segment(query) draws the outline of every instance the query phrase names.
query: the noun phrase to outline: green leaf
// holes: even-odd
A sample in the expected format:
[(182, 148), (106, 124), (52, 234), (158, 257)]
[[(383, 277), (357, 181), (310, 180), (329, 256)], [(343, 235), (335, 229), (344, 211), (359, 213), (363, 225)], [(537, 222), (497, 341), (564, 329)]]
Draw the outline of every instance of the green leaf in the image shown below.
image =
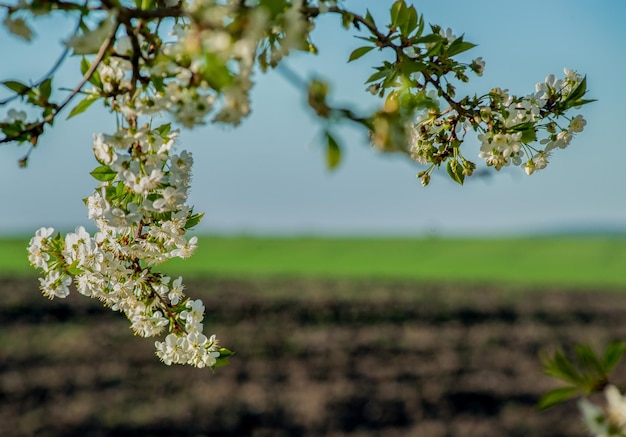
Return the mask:
[(420, 14), (418, 15), (417, 30), (415, 34), (415, 35), (417, 38), (421, 37), (422, 34), (424, 30), (424, 22), (423, 15)]
[(522, 133), (520, 140), (521, 142), (526, 144), (534, 142), (537, 140), (537, 134), (536, 130), (532, 127), (531, 127), (521, 131)]
[(120, 181), (121, 182), (118, 182), (114, 188), (114, 190), (112, 186), (112, 190), (111, 192), (119, 199), (121, 199), (124, 195), (124, 193), (126, 189), (126, 187), (124, 183)]
[(168, 123), (161, 125), (155, 129), (159, 134), (161, 137), (165, 139), (171, 130), (171, 123)]
[(603, 368), (607, 373), (615, 367), (619, 362), (626, 351), (626, 343), (619, 341), (612, 343), (605, 349), (602, 362), (603, 362)]
[(580, 100), (572, 101), (567, 101), (565, 105), (565, 109), (573, 108), (582, 106), (586, 104), (595, 102), (598, 99), (578, 99)]
[(583, 77), (581, 81), (574, 90), (572, 90), (565, 100), (565, 102), (574, 101), (578, 100), (582, 98), (586, 92), (586, 77), (587, 76)]
[(553, 376), (560, 375), (560, 379), (579, 385), (584, 382), (584, 379), (569, 359), (561, 352), (557, 351), (554, 357), (554, 364), (553, 371), (555, 372)]
[(450, 45), (446, 51), (447, 57), (451, 57), (469, 50), (476, 46), (476, 44), (471, 43), (463, 41), (463, 36), (460, 37), (453, 41)]
[(81, 59), (80, 67), (81, 73), (84, 76), (86, 74), (90, 67), (90, 63), (89, 62), (84, 55)]
[(378, 71), (370, 76), (366, 81), (365, 83), (367, 83), (374, 82), (383, 78), (387, 76), (390, 72), (387, 68), (383, 68)]
[(409, 75), (416, 72), (420, 72), (426, 69), (427, 65), (421, 62), (417, 61), (403, 61), (399, 66), (400, 72), (406, 75)]
[(76, 105), (72, 110), (67, 117), (67, 120), (87, 110), (98, 98), (98, 96), (94, 95), (88, 95), (88, 96)]
[[(91, 77), (87, 80), (97, 88), (102, 88), (102, 82), (101, 77), (97, 69), (91, 76)], [(80, 64), (81, 74), (84, 76), (88, 71), (91, 65), (87, 59), (83, 56)]]
[(199, 213), (195, 214), (192, 214), (187, 220), (184, 227), (186, 229), (190, 229), (199, 224), (202, 219), (204, 215), (204, 213)]
[(418, 17), (417, 12), (414, 6), (410, 6), (412, 7), (406, 8), (405, 17), (401, 24), (399, 24), (401, 34), (407, 38), (417, 27), (418, 21)]
[(425, 44), (438, 43), (442, 42), (443, 38), (441, 35), (437, 34), (429, 34), (422, 37), (418, 38), (413, 41), (414, 44)]
[(42, 98), (46, 101), (48, 100), (51, 94), (52, 90), (52, 78), (47, 78), (47, 79), (43, 81), (39, 87), (40, 94)]
[(601, 361), (599, 358), (590, 346), (586, 344), (580, 344), (575, 347), (576, 355), (582, 368), (588, 376), (588, 381), (592, 386), (596, 378), (603, 378), (605, 374)]
[(116, 31), (118, 24), (113, 14), (109, 14), (100, 21), (95, 28), (91, 29), (81, 20), (81, 24), (82, 34), (76, 34), (64, 43), (67, 47), (72, 49), (74, 55), (81, 55), (96, 54), (100, 49), (102, 45), (111, 34)]
[(117, 172), (116, 172), (106, 165), (102, 165), (95, 168), (90, 174), (97, 180), (103, 182), (111, 181), (117, 176)]
[(226, 366), (227, 365), (229, 365), (229, 361), (227, 358), (217, 357), (216, 360), (215, 364), (212, 366), (212, 370), (213, 369)]
[(368, 46), (364, 46), (356, 49), (351, 53), (348, 62), (351, 62), (363, 56), (375, 48), (376, 47)]
[(270, 13), (270, 17), (276, 17), (279, 13), (283, 12), (287, 4), (286, 0), (260, 0), (259, 6), (266, 8)]
[(371, 24), (376, 27), (376, 25), (374, 19), (371, 14), (369, 10), (366, 10), (366, 14), (365, 19)]
[(231, 85), (234, 79), (225, 63), (214, 53), (207, 52), (204, 57), (204, 65), (200, 72), (201, 76), (211, 87), (217, 91), (219, 91)]
[(339, 145), (335, 139), (331, 134), (327, 132), (326, 135), (327, 140), (326, 155), (327, 166), (329, 170), (332, 170), (338, 166), (341, 160), (341, 150)]
[(345, 29), (349, 28), (351, 24), (355, 24), (353, 25), (358, 28), (358, 22), (354, 22), (354, 15), (346, 11), (341, 12), (342, 20), (342, 25)]
[(401, 20), (405, 17), (403, 17), (407, 8), (404, 0), (397, 0), (392, 6), (390, 10), (390, 18), (391, 20), (390, 25), (393, 29), (393, 27), (399, 27)]
[(551, 390), (544, 394), (540, 399), (537, 406), (541, 410), (549, 408), (555, 405), (563, 402), (567, 400), (580, 394), (579, 388), (571, 386), (567, 386)]
[[(28, 42), (32, 41), (33, 32), (28, 25), (24, 18), (19, 17), (15, 17), (9, 12), (5, 18), (3, 23), (6, 30), (7, 30), (13, 35), (23, 39)], [(18, 6), (5, 6), (7, 9), (9, 11), (13, 8), (17, 10), (25, 7), (21, 4)]]
[(225, 348), (221, 347), (218, 351), (220, 354), (220, 356), (216, 358), (216, 362), (215, 365), (211, 368), (215, 368), (222, 367), (229, 364), (228, 356), (229, 357), (235, 354), (231, 351)]
[(220, 353), (220, 357), (229, 357), (235, 354), (233, 352), (226, 348), (222, 347), (220, 347), (218, 351)]
[(439, 110), (439, 102), (431, 97), (423, 90), (418, 93), (415, 96), (414, 104), (416, 109), (430, 109)]
[(463, 168), (456, 159), (449, 160), (446, 166), (446, 169), (450, 177), (455, 181), (461, 185), (463, 185), (465, 176), (463, 173)]
[(153, 0), (142, 0), (141, 3), (141, 8), (139, 9), (148, 10), (153, 9), (155, 5), (155, 1)]
[(69, 274), (76, 276), (83, 274), (84, 272), (82, 269), (76, 266), (72, 265), (73, 266), (68, 266), (67, 269), (66, 269)]
[(18, 81), (14, 81), (8, 80), (10, 81), (5, 81), (1, 84), (13, 91), (19, 95), (22, 95), (27, 93), (31, 88), (25, 85)]

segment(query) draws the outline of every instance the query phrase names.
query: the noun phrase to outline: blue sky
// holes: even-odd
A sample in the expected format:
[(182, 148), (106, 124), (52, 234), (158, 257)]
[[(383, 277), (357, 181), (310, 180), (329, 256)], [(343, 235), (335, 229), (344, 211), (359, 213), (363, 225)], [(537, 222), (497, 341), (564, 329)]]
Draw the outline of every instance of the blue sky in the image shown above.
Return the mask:
[[(621, 21), (626, 14), (626, 2), (615, 0), (597, 2), (564, 0), (515, 2), (450, 0), (445, 2), (421, 1), (412, 2), (427, 22), (453, 28), (454, 33), (480, 46), (468, 53), (468, 59), (480, 56), (487, 62), (484, 77), (471, 80), (469, 91), (481, 93), (496, 85), (524, 95), (549, 73), (561, 74), (564, 66), (588, 75), (589, 96), (599, 100), (581, 110), (589, 124), (567, 149), (556, 152), (548, 168), (528, 178), (518, 167), (508, 168), (487, 178), (470, 178), (462, 188), (440, 171), (428, 188), (423, 188), (414, 176), (421, 168), (400, 157), (380, 155), (368, 145), (365, 132), (349, 127), (339, 130), (346, 149), (342, 165), (334, 172), (326, 171), (320, 139), (320, 126), (304, 105), (304, 96), (277, 72), (258, 76), (253, 98), (253, 114), (239, 129), (209, 126), (182, 133), (179, 147), (189, 149), (196, 159), (190, 203), (207, 215), (198, 230), (211, 233), (286, 234), (506, 235), (593, 226), (626, 228), (626, 171), (626, 145), (623, 138), (624, 85), (619, 82), (626, 76), (626, 28)], [(30, 233), (42, 225), (72, 230), (78, 224), (90, 225), (81, 199), (90, 194), (96, 182), (87, 174), (96, 164), (91, 151), (93, 132), (110, 132), (116, 128), (112, 119), (99, 110), (59, 123), (42, 139), (26, 170), (17, 168), (16, 161), (26, 151), (13, 145), (0, 145), (0, 233)], [(321, 21), (313, 37), (321, 50), (318, 56), (296, 55), (286, 64), (303, 77), (317, 76), (330, 80), (335, 101), (349, 103), (356, 109), (370, 106), (374, 99), (365, 92), (363, 82), (371, 73), (377, 54), (347, 65), (348, 54), (361, 43), (340, 27), (334, 17)], [(48, 69), (61, 49), (58, 43), (71, 27), (57, 20), (42, 20), (38, 39), (29, 46), (0, 32), (0, 51), (4, 58), (0, 79), (37, 79)], [(391, 1), (347, 1), (356, 12), (369, 8), (379, 24), (385, 22)], [(58, 83), (70, 88), (78, 73), (67, 67)], [(477, 141), (469, 140), (466, 155), (479, 162)]]

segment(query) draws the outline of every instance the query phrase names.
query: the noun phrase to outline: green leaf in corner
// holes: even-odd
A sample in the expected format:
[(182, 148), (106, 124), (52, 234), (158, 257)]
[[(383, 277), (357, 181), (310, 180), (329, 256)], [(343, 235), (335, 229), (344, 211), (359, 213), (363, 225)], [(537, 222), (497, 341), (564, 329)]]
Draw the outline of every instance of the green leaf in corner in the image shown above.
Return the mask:
[(606, 372), (608, 372), (614, 368), (619, 362), (626, 351), (626, 343), (619, 341), (612, 343), (605, 349), (603, 357), (603, 367)]
[(571, 386), (566, 387), (562, 387), (551, 390), (544, 394), (540, 399), (537, 405), (537, 409), (543, 410), (568, 400), (580, 394), (579, 388)]

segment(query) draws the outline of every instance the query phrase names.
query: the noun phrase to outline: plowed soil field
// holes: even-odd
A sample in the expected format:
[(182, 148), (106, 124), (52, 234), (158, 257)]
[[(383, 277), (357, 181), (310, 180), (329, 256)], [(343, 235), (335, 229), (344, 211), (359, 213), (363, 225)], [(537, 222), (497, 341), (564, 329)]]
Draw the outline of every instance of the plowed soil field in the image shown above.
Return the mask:
[[(376, 282), (266, 279), (253, 282), (228, 279), (209, 279), (187, 283), (188, 295), (202, 298), (207, 308), (205, 333), (216, 333), (223, 344), (236, 352), (229, 366), (212, 371), (184, 366), (166, 367), (154, 356), (153, 341), (134, 337), (124, 316), (101, 307), (99, 302), (74, 294), (65, 300), (48, 301), (40, 296), (36, 280), (3, 279), (0, 284), (0, 436), (14, 437), (29, 436), (352, 436), (499, 437), (586, 436), (574, 401), (540, 413), (534, 406), (542, 393), (557, 384), (542, 374), (538, 353), (587, 341), (599, 347), (613, 340), (626, 338), (626, 293), (558, 290), (501, 290), (492, 287)], [(625, 367), (616, 369), (616, 382), (626, 383)]]

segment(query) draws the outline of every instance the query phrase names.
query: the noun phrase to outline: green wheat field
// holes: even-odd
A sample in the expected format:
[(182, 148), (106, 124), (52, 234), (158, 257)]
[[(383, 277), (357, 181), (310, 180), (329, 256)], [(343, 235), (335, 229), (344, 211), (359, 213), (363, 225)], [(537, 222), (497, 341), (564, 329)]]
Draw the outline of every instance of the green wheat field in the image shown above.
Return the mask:
[[(515, 285), (544, 285), (619, 287), (626, 285), (626, 236), (546, 237), (496, 239), (420, 238), (267, 238), (200, 236), (196, 253), (187, 260), (172, 260), (161, 269), (171, 275), (253, 278), (258, 277), (287, 277), (385, 279), (506, 284)], [(0, 276), (32, 276), (38, 273), (29, 266), (26, 256), (27, 238), (0, 238)]]

